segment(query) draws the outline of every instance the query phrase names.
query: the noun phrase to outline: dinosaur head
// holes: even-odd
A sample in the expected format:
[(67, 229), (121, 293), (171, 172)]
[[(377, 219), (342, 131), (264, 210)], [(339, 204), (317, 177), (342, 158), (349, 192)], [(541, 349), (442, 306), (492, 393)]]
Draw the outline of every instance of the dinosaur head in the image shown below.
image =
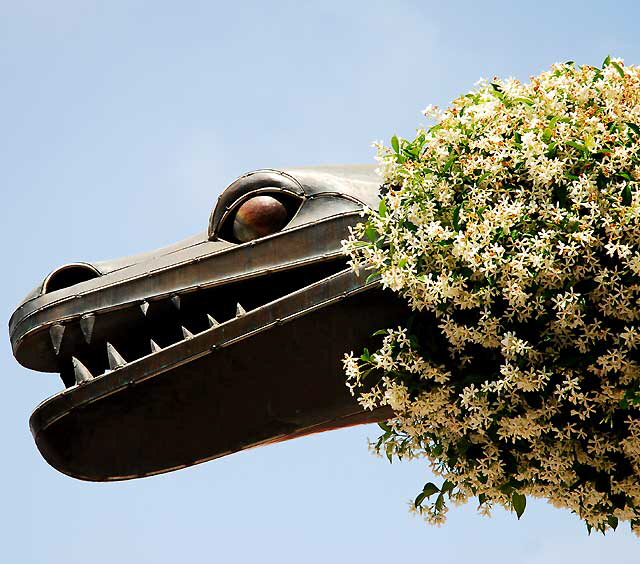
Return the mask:
[(380, 181), (370, 166), (254, 171), (237, 179), (220, 196), (212, 212), (207, 231), (170, 247), (128, 258), (95, 264), (78, 263), (62, 266), (46, 277), (15, 311), (10, 320), (10, 336), (15, 357), (23, 366), (42, 372), (58, 372), (67, 388), (37, 406), (29, 422), (39, 451), (52, 466), (69, 475), (86, 480), (120, 480), (167, 472), (251, 447), (321, 431), (389, 418), (388, 411), (364, 412), (349, 394), (340, 368), (343, 352), (362, 348), (373, 331), (398, 321), (406, 314), (403, 305), (381, 289), (378, 283), (352, 273), (340, 248), (350, 226), (358, 222), (364, 206), (377, 206)]

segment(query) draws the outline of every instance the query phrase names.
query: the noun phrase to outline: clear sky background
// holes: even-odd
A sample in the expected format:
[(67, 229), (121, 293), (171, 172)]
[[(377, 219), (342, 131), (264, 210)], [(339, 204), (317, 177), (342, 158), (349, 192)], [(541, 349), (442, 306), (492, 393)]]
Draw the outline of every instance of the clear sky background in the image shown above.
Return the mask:
[[(599, 65), (607, 54), (623, 57), (628, 64), (640, 64), (639, 7), (635, 2), (553, 1), (522, 2), (340, 1), (323, 2), (0, 0), (0, 151), (2, 258), (0, 301), (4, 320), (28, 291), (52, 269), (67, 262), (99, 260), (154, 249), (205, 229), (216, 196), (236, 177), (255, 168), (373, 161), (372, 140), (411, 135), (422, 120), (420, 110), (430, 103), (442, 105), (471, 88), (479, 77), (512, 76), (525, 80), (560, 60)], [(489, 519), (476, 514), (474, 504), (452, 509), (444, 527), (430, 527), (408, 513), (407, 503), (431, 476), (424, 464), (390, 463), (367, 453), (367, 437), (377, 438), (377, 426), (343, 430), (241, 453), (175, 473), (123, 483), (97, 484), (76, 481), (51, 469), (38, 454), (27, 427), (33, 407), (62, 388), (58, 377), (25, 370), (12, 359), (7, 337), (0, 340), (2, 383), (0, 478), (0, 562), (33, 563), (296, 563), (410, 562), (524, 564), (564, 562), (638, 564), (640, 543), (623, 524), (615, 534), (587, 536), (584, 525), (573, 515), (531, 499), (522, 520), (502, 510)]]

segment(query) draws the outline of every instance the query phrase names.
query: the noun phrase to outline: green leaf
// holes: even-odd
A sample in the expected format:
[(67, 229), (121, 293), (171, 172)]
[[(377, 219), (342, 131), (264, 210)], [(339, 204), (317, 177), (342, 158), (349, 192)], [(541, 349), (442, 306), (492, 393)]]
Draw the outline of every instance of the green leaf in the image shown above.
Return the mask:
[(611, 59), (610, 55), (607, 55), (607, 56), (604, 60), (602, 64), (602, 68), (604, 68), (610, 64), (611, 60)]
[(388, 334), (388, 330), (386, 329), (382, 329), (373, 333), (372, 336), (386, 335)]
[(623, 69), (622, 68), (617, 62), (611, 61), (611, 63), (610, 63), (616, 70), (621, 77), (624, 78), (625, 74)]
[(392, 429), (385, 423), (387, 422), (379, 422), (378, 425), (383, 431), (388, 432), (392, 432)]
[(556, 116), (551, 119), (551, 120), (549, 124), (544, 130), (542, 135), (542, 139), (545, 143), (549, 142), (553, 134), (553, 130), (555, 126), (559, 119), (559, 118), (560, 117)]
[(440, 490), (444, 496), (445, 492), (450, 494), (453, 490), (454, 489), (454, 485), (451, 481), (447, 480), (445, 480)]
[(391, 145), (393, 149), (396, 154), (399, 153), (399, 143), (398, 139), (396, 135), (393, 135), (391, 138)]
[(366, 278), (365, 283), (368, 283), (374, 280), (379, 277), (379, 273), (377, 272), (373, 272)]
[(381, 217), (383, 218), (387, 216), (386, 215), (387, 209), (386, 202), (383, 198), (380, 202), (378, 212), (380, 216)]
[(499, 489), (503, 494), (507, 495), (511, 495), (511, 494), (514, 490), (513, 486), (508, 483), (507, 483), (500, 485)]
[(417, 508), (422, 504), (423, 500), (427, 497), (424, 491), (423, 491), (415, 498), (414, 503), (414, 507)]
[(580, 143), (573, 141), (567, 141), (567, 145), (568, 145), (576, 149), (577, 149), (585, 154), (588, 154), (588, 150), (586, 146)]
[(371, 242), (375, 242), (377, 239), (377, 231), (370, 225), (365, 228), (365, 235)]
[(462, 208), (462, 204), (459, 204), (459, 205), (455, 207), (453, 212), (452, 223), (455, 230), (458, 231), (460, 230), (459, 220), (461, 208)]
[(611, 528), (615, 531), (618, 525), (618, 518), (612, 515), (611, 515), (607, 517), (607, 521)]
[(511, 500), (513, 507), (517, 515), (517, 517), (519, 520), (525, 510), (526, 506), (526, 496), (522, 494), (518, 493), (514, 491), (512, 495)]
[(557, 154), (557, 149), (558, 145), (557, 142), (552, 142), (550, 143), (549, 143), (546, 155), (549, 158), (554, 158)]
[(443, 168), (442, 172), (447, 172), (452, 166), (455, 161), (457, 156), (455, 154), (451, 156), (445, 164)]
[(405, 257), (398, 262), (398, 267), (400, 268), (402, 268), (407, 265), (408, 259)]
[(622, 192), (622, 201), (623, 205), (628, 206), (630, 206), (632, 201), (632, 197), (631, 188), (629, 184), (627, 184), (624, 188)]
[(635, 124), (630, 122), (626, 122), (626, 124), (636, 135), (640, 136), (640, 128), (639, 126)]
[(442, 493), (440, 493), (437, 498), (435, 504), (435, 508), (437, 512), (439, 512), (443, 509), (444, 505), (444, 497)]
[(426, 497), (429, 497), (435, 493), (439, 492), (440, 490), (435, 484), (431, 482), (427, 482), (423, 488), (422, 494), (423, 493), (425, 493)]
[(424, 499), (428, 498), (435, 493), (439, 491), (438, 487), (434, 484), (429, 481), (424, 487), (422, 491), (416, 498), (414, 502), (414, 505), (416, 508), (421, 505)]

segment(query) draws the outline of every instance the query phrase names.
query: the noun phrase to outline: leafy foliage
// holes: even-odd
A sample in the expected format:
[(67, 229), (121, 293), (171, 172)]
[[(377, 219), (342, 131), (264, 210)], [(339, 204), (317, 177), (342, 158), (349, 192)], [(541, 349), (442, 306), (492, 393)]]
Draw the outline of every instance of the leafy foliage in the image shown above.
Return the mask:
[(354, 270), (367, 269), (380, 276), (384, 286), (403, 296), (415, 312), (403, 327), (381, 329), (377, 350), (344, 357), (349, 387), (366, 409), (390, 405), (397, 416), (385, 424), (374, 450), (390, 459), (424, 457), (444, 480), (440, 486), (428, 482), (412, 503), (415, 510), (433, 523), (444, 522), (448, 501), (463, 502), (475, 496), (484, 514), (496, 503), (523, 515), (527, 496), (544, 498), (579, 515), (591, 530), (615, 529), (619, 521), (628, 521), (635, 531), (640, 527), (640, 217), (640, 69), (607, 56), (601, 68), (558, 63), (526, 85), (514, 79), (491, 81), (458, 98), (443, 112), (431, 106), (424, 113), (437, 121), (432, 128), (419, 130), (412, 141), (393, 136), (390, 149), (379, 144), (379, 162), (385, 185), (379, 210), (371, 212), (343, 244)]

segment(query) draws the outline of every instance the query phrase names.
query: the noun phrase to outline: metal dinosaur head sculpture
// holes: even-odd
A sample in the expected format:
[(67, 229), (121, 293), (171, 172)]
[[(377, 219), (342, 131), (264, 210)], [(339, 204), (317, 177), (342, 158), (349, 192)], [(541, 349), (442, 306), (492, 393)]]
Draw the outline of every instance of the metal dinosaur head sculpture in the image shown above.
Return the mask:
[(75, 263), (54, 270), (19, 306), (10, 319), (10, 336), (15, 358), (24, 366), (42, 372), (59, 372), (67, 388), (38, 405), (29, 424), (40, 452), (53, 467), (76, 478), (99, 481), (136, 478), (174, 470), (252, 447), (346, 426), (383, 420), (392, 415), (385, 410), (364, 412), (346, 389), (340, 361), (345, 351), (361, 349), (374, 330), (396, 323), (406, 315), (405, 306), (374, 282), (351, 272), (340, 249), (349, 227), (357, 223), (364, 206), (377, 207), (380, 183), (371, 166), (256, 171), (238, 178), (219, 197), (206, 232), (170, 247), (133, 257), (97, 264)]

